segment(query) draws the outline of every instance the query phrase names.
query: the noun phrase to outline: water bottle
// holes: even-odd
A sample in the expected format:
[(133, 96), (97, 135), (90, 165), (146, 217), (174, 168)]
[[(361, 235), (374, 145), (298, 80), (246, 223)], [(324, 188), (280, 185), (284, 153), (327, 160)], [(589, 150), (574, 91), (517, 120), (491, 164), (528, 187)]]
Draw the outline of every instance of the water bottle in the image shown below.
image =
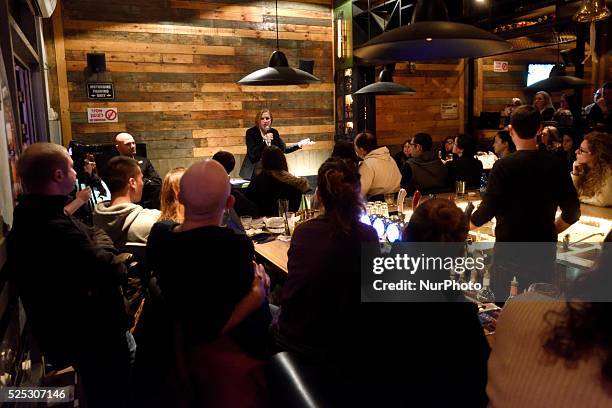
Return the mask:
[(486, 192), (488, 179), (487, 176), (487, 174), (483, 172), (481, 176), (480, 183), (480, 193), (482, 196)]

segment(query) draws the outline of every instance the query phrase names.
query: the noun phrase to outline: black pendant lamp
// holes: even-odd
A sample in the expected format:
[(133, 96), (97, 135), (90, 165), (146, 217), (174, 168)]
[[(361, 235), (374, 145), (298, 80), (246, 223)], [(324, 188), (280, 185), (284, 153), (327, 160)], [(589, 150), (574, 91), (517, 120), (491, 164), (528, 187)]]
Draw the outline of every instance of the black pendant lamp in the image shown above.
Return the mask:
[(540, 91), (553, 92), (582, 87), (583, 87), (589, 84), (586, 80), (573, 76), (566, 75), (565, 66), (556, 63), (550, 71), (549, 78), (536, 82), (525, 88), (525, 90), (532, 91)]
[(368, 61), (386, 60), (397, 61), (421, 61), (486, 56), (510, 51), (512, 47), (510, 43), (495, 35), (486, 31), (470, 25), (452, 22), (448, 21), (448, 12), (443, 0), (418, 0), (412, 18), (411, 24), (386, 32), (372, 39), (354, 51), (354, 55)]
[(587, 81), (581, 78), (566, 75), (566, 70), (565, 66), (559, 63), (559, 56), (561, 55), (560, 48), (560, 38), (557, 36), (557, 63), (554, 65), (549, 74), (549, 78), (536, 82), (525, 88), (528, 91), (542, 91), (551, 92), (560, 91), (582, 87), (589, 85)]
[(416, 93), (416, 91), (409, 87), (393, 82), (392, 79), (395, 64), (391, 64), (383, 67), (383, 68), (379, 76), (379, 82), (374, 83), (363, 87), (354, 93), (356, 95), (412, 95)]
[(276, 40), (277, 50), (273, 52), (269, 60), (268, 67), (260, 69), (251, 73), (240, 79), (237, 83), (241, 85), (253, 85), (257, 86), (280, 85), (298, 85), (320, 83), (320, 79), (309, 73), (302, 70), (289, 67), (287, 58), (283, 52), (279, 50), (278, 19), (278, 6), (275, 0), (276, 10)]

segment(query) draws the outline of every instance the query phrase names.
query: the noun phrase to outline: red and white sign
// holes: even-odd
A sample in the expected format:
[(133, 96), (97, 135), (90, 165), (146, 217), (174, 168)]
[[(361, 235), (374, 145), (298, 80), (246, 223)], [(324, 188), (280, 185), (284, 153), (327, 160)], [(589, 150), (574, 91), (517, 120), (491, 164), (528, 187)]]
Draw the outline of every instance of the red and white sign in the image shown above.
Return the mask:
[(494, 72), (508, 72), (508, 61), (494, 61)]
[(118, 113), (117, 108), (87, 108), (87, 113), (88, 123), (101, 123), (118, 122)]

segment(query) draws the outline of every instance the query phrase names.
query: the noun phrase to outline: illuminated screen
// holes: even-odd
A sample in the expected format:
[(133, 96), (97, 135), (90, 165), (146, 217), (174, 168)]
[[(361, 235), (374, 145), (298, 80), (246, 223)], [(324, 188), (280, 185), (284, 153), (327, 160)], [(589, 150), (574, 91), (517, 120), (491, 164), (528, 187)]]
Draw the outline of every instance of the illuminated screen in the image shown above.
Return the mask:
[(548, 78), (551, 70), (555, 64), (528, 64), (528, 71), (527, 82), (526, 86), (529, 86), (537, 82)]

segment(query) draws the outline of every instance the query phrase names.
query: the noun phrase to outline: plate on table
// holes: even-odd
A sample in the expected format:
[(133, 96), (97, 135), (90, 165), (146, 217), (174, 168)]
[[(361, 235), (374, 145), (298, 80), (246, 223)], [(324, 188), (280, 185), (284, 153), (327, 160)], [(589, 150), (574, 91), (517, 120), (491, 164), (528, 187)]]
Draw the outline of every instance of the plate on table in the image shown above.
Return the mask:
[(262, 229), (265, 225), (265, 223), (264, 218), (256, 218), (258, 219), (253, 219), (250, 226), (251, 229)]
[(265, 226), (269, 229), (280, 229), (284, 230), (285, 222), (284, 224), (284, 219), (281, 217), (271, 217), (265, 219)]

